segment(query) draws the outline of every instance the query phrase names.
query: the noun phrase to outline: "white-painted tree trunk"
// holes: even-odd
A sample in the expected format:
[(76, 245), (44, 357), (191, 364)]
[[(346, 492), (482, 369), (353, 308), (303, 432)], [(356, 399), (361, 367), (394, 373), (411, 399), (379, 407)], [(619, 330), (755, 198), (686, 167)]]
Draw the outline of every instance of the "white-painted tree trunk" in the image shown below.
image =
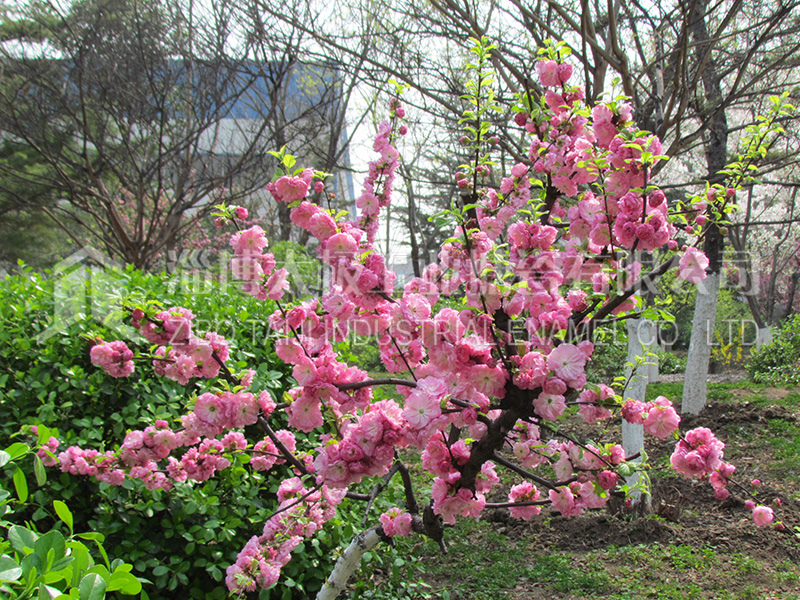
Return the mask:
[(660, 381), (659, 364), (659, 359), (655, 352), (657, 348), (657, 344), (655, 343), (648, 348), (655, 354), (648, 357), (648, 383), (657, 383)]
[(317, 600), (334, 600), (344, 590), (351, 575), (360, 565), (363, 554), (375, 548), (381, 540), (376, 527), (358, 533), (337, 561), (335, 567), (317, 596)]
[[(637, 357), (643, 357), (648, 347), (655, 343), (655, 330), (653, 321), (632, 319), (627, 321), (628, 341), (628, 350), (627, 363), (636, 364)], [(641, 453), (644, 448), (643, 425), (630, 423), (622, 419), (622, 444), (627, 457)], [(640, 363), (624, 392), (624, 400), (631, 399), (644, 402), (648, 377), (649, 365)], [(650, 504), (650, 496), (637, 492), (631, 496), (634, 508), (648, 508)], [(638, 484), (640, 475), (635, 473), (626, 479), (626, 484), (632, 487)], [(632, 370), (631, 366), (626, 366), (626, 379), (631, 377)], [(642, 462), (640, 457), (632, 462)]]
[(771, 326), (767, 326), (762, 328), (757, 329), (755, 344), (756, 342), (756, 348), (759, 348), (771, 342), (773, 337), (773, 332)]
[(684, 381), (684, 387), (682, 400), (681, 413), (697, 415), (702, 411), (706, 404), (709, 361), (712, 347), (715, 342), (714, 336), (719, 286), (719, 274), (711, 273), (704, 280), (698, 284), (697, 296)]

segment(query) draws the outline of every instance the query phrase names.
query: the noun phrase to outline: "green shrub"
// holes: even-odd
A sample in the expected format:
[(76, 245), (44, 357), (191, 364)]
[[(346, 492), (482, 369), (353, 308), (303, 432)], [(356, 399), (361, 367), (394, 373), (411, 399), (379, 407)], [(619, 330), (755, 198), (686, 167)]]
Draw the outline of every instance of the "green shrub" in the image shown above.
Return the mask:
[(800, 314), (796, 314), (784, 324), (782, 328), (777, 332), (772, 342), (752, 351), (746, 368), (755, 382), (762, 383), (785, 384), (800, 384)]
[[(24, 269), (20, 275), (0, 280), (0, 448), (8, 445), (20, 426), (40, 423), (59, 431), (61, 449), (73, 444), (102, 450), (121, 443), (127, 430), (151, 424), (157, 417), (172, 421), (186, 412), (186, 397), (193, 389), (153, 375), (149, 365), (141, 364), (131, 378), (114, 379), (90, 365), (88, 344), (80, 335), (101, 335), (105, 340), (121, 339), (112, 314), (99, 323), (90, 317), (93, 306), (82, 299), (89, 296), (91, 282), (80, 281), (66, 288), (63, 281)], [(46, 486), (32, 488), (29, 503), (14, 509), (17, 522), (29, 520), (42, 531), (51, 525), (53, 500), (64, 500), (70, 504), (78, 528), (103, 532), (109, 552), (133, 564), (133, 574), (153, 582), (144, 588), (152, 599), (183, 598), (213, 599), (226, 597), (225, 569), (252, 535), (257, 535), (277, 503), (275, 494), (282, 472), (267, 479), (238, 462), (210, 482), (178, 484), (170, 493), (149, 491), (134, 481), (117, 488), (85, 478), (53, 472)], [(242, 293), (234, 283), (226, 286), (201, 280), (189, 274), (182, 278), (148, 275), (130, 269), (110, 272), (111, 294), (158, 301), (162, 306), (183, 305), (194, 311), (198, 329), (215, 330), (232, 342), (231, 357), (239, 365), (257, 369), (256, 386), (269, 388), (278, 399), (289, 385), (289, 369), (276, 357), (266, 322), (276, 305), (258, 301)], [(331, 544), (308, 542), (296, 550), (284, 584), (261, 597), (301, 598), (321, 587), (332, 548), (340, 544), (346, 523), (334, 520), (327, 525), (325, 537)], [(53, 325), (54, 306), (66, 304), (69, 318), (48, 338), (36, 337)], [(256, 428), (245, 433), (253, 440), (263, 436)], [(33, 481), (31, 465), (25, 466), (29, 481)]]
[(627, 336), (623, 336), (622, 339), (615, 339), (599, 340), (595, 342), (595, 348), (590, 361), (587, 365), (587, 377), (590, 381), (610, 384), (614, 378), (623, 374), (627, 357)]
[(658, 357), (659, 371), (662, 374), (671, 374), (684, 373), (687, 365), (687, 359), (685, 356), (681, 357), (671, 352), (661, 351), (660, 350), (656, 352)]
[[(35, 478), (39, 486), (46, 482), (46, 470), (33, 448), (24, 442), (15, 442), (0, 453), (0, 472), (4, 472), (5, 477), (0, 478), (0, 528), (7, 530), (0, 540), (0, 594), (8, 600), (37, 597), (42, 598), (104, 598), (107, 591), (129, 596), (138, 596), (142, 589), (142, 582), (131, 573), (133, 567), (119, 559), (111, 561), (103, 545), (104, 535), (96, 531), (75, 532), (74, 516), (65, 502), (56, 499), (52, 504), (53, 522), (49, 530), (41, 533), (27, 523), (17, 522), (10, 513), (12, 505), (25, 505), (29, 498), (29, 483), (21, 464), (34, 464)], [(38, 442), (45, 442), (51, 433), (44, 427), (39, 427)], [(5, 489), (6, 482), (12, 482), (15, 498), (9, 489)]]

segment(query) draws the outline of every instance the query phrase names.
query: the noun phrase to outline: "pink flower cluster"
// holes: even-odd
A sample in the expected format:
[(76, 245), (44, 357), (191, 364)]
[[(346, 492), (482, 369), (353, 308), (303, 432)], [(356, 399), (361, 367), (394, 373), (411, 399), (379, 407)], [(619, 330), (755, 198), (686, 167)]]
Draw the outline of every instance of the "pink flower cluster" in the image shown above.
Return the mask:
[(344, 488), (354, 483), (359, 483), (365, 476), (379, 476), (387, 473), (394, 459), (394, 448), (404, 446), (403, 435), (404, 420), (399, 407), (393, 400), (385, 400), (371, 404), (363, 416), (354, 423), (347, 423), (341, 428), (342, 440), (328, 439), (323, 447), (319, 450), (313, 465), (319, 482), (333, 488)]
[[(170, 489), (175, 483), (189, 480), (204, 481), (231, 464), (228, 454), (245, 451), (250, 447), (242, 433), (228, 430), (256, 423), (259, 413), (269, 415), (276, 405), (265, 391), (256, 398), (252, 393), (240, 391), (202, 394), (196, 401), (194, 412), (182, 417), (183, 430), (173, 430), (166, 421), (158, 420), (143, 430), (129, 431), (117, 452), (108, 451), (103, 454), (74, 446), (59, 454), (55, 461), (45, 450), (54, 453), (58, 443), (53, 437), (40, 452), (50, 465), (58, 464), (63, 472), (91, 476), (113, 485), (121, 485), (126, 477), (142, 480), (149, 489)], [(253, 467), (258, 470), (266, 470), (285, 461), (271, 440), (263, 440), (253, 447)], [(282, 429), (275, 434), (290, 452), (296, 449), (295, 435)], [(177, 448), (188, 448), (179, 459), (171, 455)], [(214, 438), (227, 431), (220, 440)]]
[(735, 470), (734, 466), (723, 461), (724, 455), (724, 444), (707, 428), (700, 427), (689, 431), (678, 443), (671, 457), (671, 463), (676, 470), (688, 478), (696, 478), (705, 479), (707, 476), (715, 491), (715, 496), (720, 500), (725, 500), (729, 495), (729, 491), (726, 489), (731, 476)]
[(579, 410), (582, 417), (588, 424), (611, 417), (613, 413), (608, 408), (602, 405), (603, 401), (607, 401), (616, 399), (616, 395), (613, 389), (604, 384), (600, 384), (594, 389), (584, 389), (579, 396)]
[(132, 313), (132, 324), (146, 340), (153, 344), (168, 346), (175, 346), (187, 343), (192, 336), (192, 321), (195, 315), (188, 309), (180, 307), (175, 307), (156, 313), (154, 318), (147, 318), (144, 312), (140, 309), (134, 309)]
[(346, 491), (321, 486), (317, 488), (307, 489), (299, 478), (295, 477), (283, 481), (278, 491), (279, 506), (274, 516), (267, 521), (261, 535), (252, 537), (227, 571), (226, 583), (231, 592), (255, 591), (258, 587), (266, 589), (277, 583), (281, 569), (291, 560), (291, 552), (306, 538), (310, 537), (323, 527), (326, 522), (335, 516), (336, 508), (343, 498)]
[[(394, 128), (389, 122), (383, 120), (378, 127), (378, 131), (373, 144), (373, 150), (379, 154), (379, 158), (370, 162), (368, 166), (368, 173), (364, 183), (363, 191), (356, 203), (357, 208), (361, 211), (359, 225), (366, 233), (369, 244), (373, 244), (379, 223), (377, 217), (381, 208), (385, 208), (390, 204), (393, 185), (396, 170), (399, 164), (399, 153), (393, 144)], [(398, 118), (402, 118), (405, 112), (399, 101), (395, 101), (394, 115)]]
[(389, 537), (399, 536), (403, 537), (407, 536), (411, 533), (412, 523), (412, 515), (396, 507), (387, 511), (380, 515), (379, 520), (382, 526), (384, 534)]
[(647, 433), (661, 439), (665, 439), (676, 432), (681, 419), (674, 408), (672, 402), (663, 396), (659, 396), (654, 401), (645, 403), (629, 399), (625, 403), (622, 408), (622, 416), (629, 423), (642, 425)]
[(286, 175), (281, 177), (275, 181), (267, 184), (267, 189), (275, 199), (279, 202), (291, 203), (303, 200), (308, 194), (313, 178), (313, 170), (309, 169), (305, 169), (298, 175)]
[(234, 250), (234, 256), (231, 260), (231, 267), (234, 277), (242, 282), (242, 290), (260, 300), (270, 299), (275, 300), (280, 299), (288, 288), (288, 272), (284, 269), (275, 269), (276, 264), (274, 254), (262, 252), (268, 246), (268, 241), (264, 232), (259, 226), (254, 226), (248, 229), (235, 233), (229, 241)]
[(370, 388), (366, 387), (349, 391), (342, 391), (339, 387), (359, 383), (367, 378), (366, 372), (355, 367), (350, 367), (338, 360), (331, 344), (330, 337), (339, 337), (339, 326), (330, 313), (317, 315), (317, 300), (294, 307), (284, 313), (276, 312), (270, 317), (269, 324), (273, 329), (290, 331), (294, 337), (279, 340), (276, 344), (276, 350), (279, 357), (287, 363), (293, 365), (293, 376), (301, 386), (288, 390), (292, 400), (287, 409), (290, 426), (308, 432), (323, 424), (322, 411), (326, 406), (338, 417), (366, 407), (372, 397)]
[[(196, 400), (193, 415), (202, 425), (198, 427), (196, 421), (192, 422), (192, 429), (202, 430), (205, 435), (215, 436), (227, 429), (244, 427), (256, 423), (262, 407), (260, 402), (251, 392), (240, 391), (236, 393), (226, 392), (212, 393), (208, 392), (200, 395)], [(261, 397), (269, 395), (264, 392)]]
[[(575, 516), (584, 510), (604, 507), (610, 497), (609, 493), (617, 486), (618, 476), (613, 470), (625, 461), (623, 446), (610, 444), (598, 447), (593, 444), (580, 446), (572, 442), (546, 441), (541, 440), (539, 427), (534, 424), (518, 422), (513, 434), (512, 453), (525, 469), (533, 469), (545, 465), (553, 469), (558, 487), (550, 491), (548, 496), (554, 509), (566, 517)], [(527, 484), (513, 487), (509, 502), (527, 502), (539, 499), (539, 491)], [(540, 506), (512, 508), (512, 515), (527, 519), (539, 513)]]
[(191, 378), (196, 377), (211, 379), (218, 375), (222, 364), (226, 362), (229, 356), (228, 341), (214, 332), (207, 332), (203, 338), (191, 337), (184, 343), (168, 347), (162, 346), (156, 349), (155, 353), (157, 357), (153, 362), (153, 367), (156, 374), (172, 379), (183, 385), (187, 385)]
[[(518, 503), (534, 502), (540, 498), (540, 493), (538, 489), (527, 481), (520, 484), (514, 485), (509, 492), (508, 497), (509, 502)], [(541, 513), (541, 506), (532, 505), (527, 506), (513, 507), (509, 509), (511, 516), (521, 519), (529, 520)]]
[(228, 342), (221, 336), (214, 332), (207, 332), (203, 338), (196, 337), (191, 329), (195, 315), (188, 309), (177, 306), (157, 313), (153, 318), (148, 318), (141, 309), (135, 309), (132, 314), (132, 323), (147, 340), (154, 344), (160, 344), (155, 353), (156, 357), (153, 361), (153, 367), (156, 374), (169, 378), (183, 385), (187, 385), (192, 377), (212, 379), (218, 375), (222, 364), (228, 360), (229, 354)]
[(90, 358), (93, 365), (98, 366), (111, 376), (117, 378), (126, 377), (132, 374), (134, 370), (133, 353), (123, 341), (113, 341), (111, 342), (104, 342), (94, 345), (90, 351)]
[(531, 198), (531, 183), (528, 167), (522, 163), (516, 163), (511, 170), (511, 176), (503, 178), (498, 192), (493, 189), (487, 189), (485, 200), (476, 208), (476, 212), (481, 230), (491, 241), (495, 241), (498, 237), (507, 227), (518, 211), (527, 205)]
[(36, 451), (38, 455), (42, 460), (43, 464), (48, 467), (56, 466), (58, 463), (55, 453), (59, 445), (58, 439), (52, 436)]
[[(291, 428), (321, 436), (317, 450), (299, 455), (295, 476), (283, 482), (278, 491), (279, 511), (267, 521), (262, 535), (252, 538), (228, 571), (227, 584), (236, 593), (274, 585), (294, 548), (332, 517), (348, 486), (389, 472), (398, 448), (422, 448), (422, 467), (432, 476), (432, 510), (450, 525), (459, 516), (478, 517), (498, 476), (493, 462), (506, 447), (523, 469), (538, 469), (548, 491), (546, 498), (530, 481), (510, 488), (511, 515), (530, 520), (546, 503), (567, 518), (605, 505), (618, 485), (626, 458), (622, 446), (613, 443), (542, 440), (541, 431), (554, 430), (570, 404), (577, 404), (582, 418), (590, 424), (612, 416), (618, 398), (609, 386), (587, 384), (586, 368), (595, 350), (580, 328), (616, 292), (624, 292), (643, 270), (631, 251), (676, 247), (665, 195), (648, 180), (662, 150), (659, 138), (640, 133), (632, 122), (632, 107), (624, 102), (602, 103), (588, 111), (581, 88), (569, 84), (573, 68), (556, 60), (542, 60), (535, 66), (545, 91), (541, 107), (514, 119), (529, 135), (528, 164), (515, 164), (496, 190), (491, 186), (493, 171), (488, 159), (460, 169), (455, 178), (464, 208), (450, 239), (439, 251), (439, 262), (406, 284), (400, 297), (394, 298), (396, 276), (374, 246), (380, 211), (389, 205), (399, 156), (394, 144), (405, 110), (398, 100), (391, 101), (392, 122), (380, 123), (373, 147), (377, 154), (356, 204), (360, 216), (351, 222), (317, 203), (326, 188), (310, 168), (285, 175), (266, 187), (276, 200), (289, 204), (291, 221), (317, 239), (319, 256), (330, 269), (330, 287), (321, 297), (282, 307), (269, 317), (269, 326), (287, 336), (276, 345), (277, 355), (292, 367), (297, 386), (289, 391), (285, 408)], [(290, 432), (278, 431), (250, 447), (240, 431), (276, 409), (270, 396), (249, 391), (253, 375), (247, 374), (238, 386), (201, 393), (177, 431), (162, 423), (128, 434), (119, 452), (102, 454), (71, 448), (58, 456), (62, 469), (120, 483), (126, 477), (142, 479), (148, 487), (168, 487), (177, 481), (204, 480), (228, 465), (236, 452), (250, 452), (252, 468), (266, 471), (298, 449)], [(160, 346), (156, 371), (179, 381), (219, 375), (228, 347), (217, 335), (193, 336), (191, 311), (174, 307), (148, 319), (139, 310), (133, 321), (147, 339)], [(286, 271), (277, 269), (263, 230), (255, 225), (231, 237), (233, 271), (249, 295), (279, 300), (287, 287)], [(723, 461), (722, 444), (708, 430), (695, 429), (679, 442), (671, 462), (684, 475), (707, 478), (722, 499), (734, 468)], [(404, 400), (374, 400), (368, 373), (343, 362), (335, 344), (352, 334), (372, 338), (387, 372), (410, 372), (397, 390)], [(660, 439), (674, 434), (680, 420), (670, 401), (662, 396), (649, 403), (626, 401), (622, 416)], [(396, 508), (381, 514), (380, 521), (387, 536), (410, 534), (415, 516)], [(690, 248), (681, 259), (681, 277), (698, 281), (705, 256)], [(630, 299), (606, 311), (614, 314), (635, 308)], [(518, 319), (528, 336), (517, 340), (511, 319)], [(464, 302), (435, 308), (448, 295)], [(474, 147), (491, 138), (480, 133)]]

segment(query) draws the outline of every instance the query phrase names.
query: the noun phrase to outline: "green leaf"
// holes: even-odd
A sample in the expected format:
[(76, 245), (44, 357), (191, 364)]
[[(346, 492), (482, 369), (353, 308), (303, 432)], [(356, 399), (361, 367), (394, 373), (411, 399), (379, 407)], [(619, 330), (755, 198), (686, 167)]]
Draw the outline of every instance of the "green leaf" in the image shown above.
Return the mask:
[(73, 516), (71, 512), (67, 506), (64, 502), (59, 500), (55, 500), (53, 504), (54, 505), (54, 509), (57, 515), (68, 527), (71, 534), (73, 530)]
[(129, 572), (115, 571), (111, 576), (108, 583), (107, 591), (118, 591), (122, 594), (127, 595), (134, 595), (140, 593), (142, 589), (142, 585), (140, 581)]
[(74, 558), (74, 562), (72, 566), (73, 570), (73, 576), (71, 584), (74, 587), (78, 585), (81, 576), (92, 564), (92, 559), (86, 546), (82, 543), (73, 541), (67, 544), (67, 545), (71, 552), (71, 556)]
[(77, 538), (88, 540), (96, 541), (101, 542), (105, 540), (104, 535), (98, 532), (87, 532), (85, 533), (81, 533), (76, 535)]
[(7, 556), (0, 557), (0, 581), (17, 581), (22, 575), (22, 569), (15, 560)]
[(107, 582), (98, 573), (90, 573), (85, 576), (82, 579), (79, 586), (79, 600), (101, 600), (105, 598), (105, 593), (107, 586)]
[(38, 537), (38, 534), (22, 526), (14, 525), (9, 530), (8, 538), (15, 550), (21, 553), (24, 552), (24, 548), (28, 548), (32, 550)]
[(23, 471), (18, 467), (17, 468), (13, 476), (13, 481), (20, 503), (26, 503), (28, 496), (28, 488), (26, 479)]
[(34, 545), (34, 552), (42, 558), (42, 563), (46, 565), (48, 564), (47, 560), (52, 550), (52, 561), (50, 561), (50, 565), (64, 557), (66, 554), (66, 549), (65, 540), (62, 534), (56, 530), (52, 530), (38, 537)]
[(44, 465), (41, 458), (36, 454), (34, 454), (34, 471), (36, 482), (39, 487), (43, 486), (46, 482), (46, 473)]
[[(44, 445), (48, 441), (52, 434), (51, 430), (47, 427), (41, 424), (37, 424), (37, 436), (39, 445)], [(74, 377), (75, 377), (73, 373), (69, 373)]]
[(103, 546), (99, 540), (95, 540), (98, 550), (100, 553), (103, 559), (106, 566), (110, 565), (109, 559), (106, 551)]
[(12, 460), (21, 456), (27, 452), (29, 448), (26, 444), (19, 442), (13, 444), (6, 449), (6, 452), (10, 455), (10, 459)]
[(0, 451), (0, 467), (1, 467), (8, 463), (11, 459), (11, 457), (9, 453), (5, 451)]
[(61, 596), (62, 596), (62, 592), (56, 588), (50, 586), (42, 583), (39, 588), (38, 600), (53, 600)]

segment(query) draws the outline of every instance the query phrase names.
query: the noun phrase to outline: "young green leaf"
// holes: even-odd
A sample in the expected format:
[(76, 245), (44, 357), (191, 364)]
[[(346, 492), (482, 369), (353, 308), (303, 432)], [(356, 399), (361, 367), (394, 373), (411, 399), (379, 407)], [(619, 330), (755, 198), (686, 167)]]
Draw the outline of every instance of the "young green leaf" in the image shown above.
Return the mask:
[(28, 487), (24, 472), (18, 467), (17, 468), (13, 476), (13, 481), (20, 503), (26, 503), (28, 496)]
[(59, 500), (55, 500), (53, 504), (54, 505), (54, 509), (57, 515), (68, 527), (71, 534), (73, 531), (73, 516), (71, 512), (67, 506), (64, 502)]

